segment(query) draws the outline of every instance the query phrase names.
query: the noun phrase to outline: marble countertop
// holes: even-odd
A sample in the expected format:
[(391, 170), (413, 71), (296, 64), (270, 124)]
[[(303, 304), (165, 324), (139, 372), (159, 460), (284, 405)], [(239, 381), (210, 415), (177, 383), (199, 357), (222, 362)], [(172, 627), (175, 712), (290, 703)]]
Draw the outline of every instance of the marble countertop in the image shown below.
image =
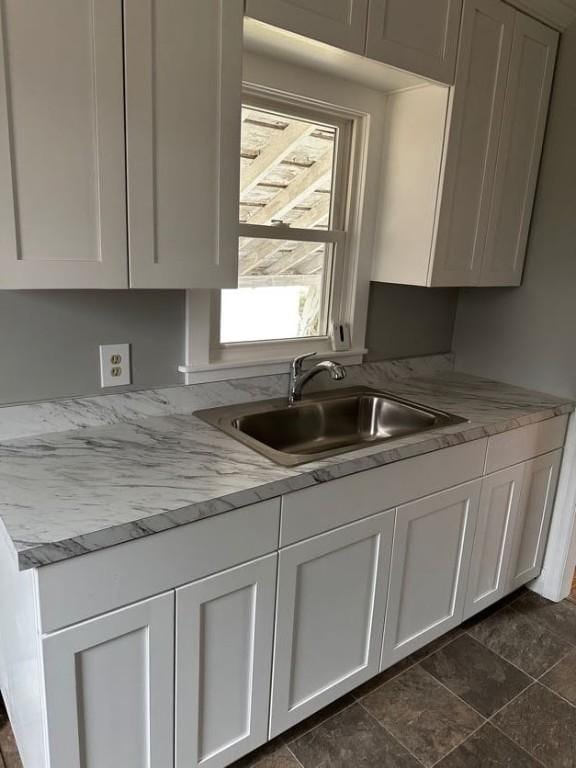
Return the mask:
[[(20, 569), (38, 567), (129, 541), (296, 490), (428, 452), (502, 432), (573, 411), (573, 402), (446, 370), (430, 375), (406, 375), (394, 378), (378, 364), (354, 368), (347, 384), (367, 384), (466, 418), (468, 423), (413, 435), (297, 467), (281, 467), (188, 413), (170, 412), (214, 405), (214, 386), (210, 385), (211, 396), (176, 408), (163, 404), (164, 414), (144, 417), (131, 412), (130, 418), (103, 426), (91, 426), (0, 441), (0, 514)], [(222, 403), (275, 397), (286, 388), (284, 377), (267, 377), (261, 380), (246, 380), (229, 391)]]

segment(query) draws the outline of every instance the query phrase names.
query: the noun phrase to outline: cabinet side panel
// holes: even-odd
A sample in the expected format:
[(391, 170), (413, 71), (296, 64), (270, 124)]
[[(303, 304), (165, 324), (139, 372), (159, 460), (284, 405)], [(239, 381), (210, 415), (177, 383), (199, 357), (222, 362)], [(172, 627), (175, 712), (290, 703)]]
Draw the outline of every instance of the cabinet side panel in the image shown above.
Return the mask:
[(422, 88), (390, 95), (387, 100), (387, 133), (383, 150), (382, 183), (374, 254), (373, 281), (423, 285), (427, 283), (435, 226), (436, 209), (441, 171), (448, 106), (449, 89), (439, 86), (427, 86)]
[(2, 621), (0, 632), (0, 687), (23, 763), (28, 768), (48, 768), (45, 739), (45, 713), (39, 628), (35, 595), (35, 571), (19, 572), (12, 545), (3, 524), (0, 520), (0, 614)]

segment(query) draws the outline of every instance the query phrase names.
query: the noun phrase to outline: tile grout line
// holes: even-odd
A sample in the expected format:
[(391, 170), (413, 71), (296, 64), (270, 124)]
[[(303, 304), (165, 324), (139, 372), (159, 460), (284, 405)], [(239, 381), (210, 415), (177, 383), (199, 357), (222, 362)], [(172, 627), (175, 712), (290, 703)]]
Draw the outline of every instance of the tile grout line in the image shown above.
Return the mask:
[(486, 720), (471, 732), (460, 742), (453, 747), (428, 768), (434, 768), (440, 764), (444, 759), (461, 747), (473, 737), (477, 733), (489, 722)]
[[(356, 701), (359, 702), (373, 693), (399, 677), (421, 663), (423, 661), (429, 658), (437, 652), (446, 648), (464, 634), (464, 631), (456, 637), (449, 639), (443, 644), (420, 659), (412, 663), (406, 668), (401, 670), (370, 691), (357, 698)], [(400, 659), (396, 664), (401, 663), (404, 659)], [(414, 651), (414, 653), (418, 653), (420, 651)], [(354, 695), (354, 691), (351, 691), (352, 695)], [(381, 674), (387, 670), (383, 670)]]
[(533, 760), (544, 768), (549, 768), (544, 763), (533, 755), (502, 729), (493, 719), (505, 709), (519, 698), (520, 696), (536, 686), (539, 682), (535, 681), (533, 683), (508, 702), (508, 703), (498, 710), (489, 718), (487, 722), (523, 752), (533, 759)]
[[(288, 744), (284, 744), (285, 749), (287, 750), (290, 755), (295, 761), (300, 768), (304, 768), (304, 766), (294, 753), (290, 748)], [(254, 766), (254, 768), (257, 768), (257, 766)]]
[(498, 652), (489, 647), (484, 643), (480, 640), (471, 635), (466, 630), (465, 634), (471, 639), (482, 646), (486, 650), (494, 654), (500, 659), (514, 668), (525, 676), (529, 678), (532, 682), (536, 682), (538, 678), (536, 678), (513, 662), (503, 656)]
[[(300, 735), (289, 741), (284, 738), (284, 734), (279, 734), (279, 737), (284, 745), (288, 747), (291, 744), (306, 736), (314, 731), (318, 728), (342, 713), (346, 711), (355, 704), (359, 702), (354, 698), (349, 704), (343, 707), (332, 715), (326, 717), (326, 718), (302, 733)], [(294, 727), (296, 727), (300, 724), (296, 723)]]
[(569, 705), (572, 709), (576, 709), (576, 705), (572, 702), (564, 697), (563, 695), (551, 688), (547, 685), (539, 680), (535, 681), (535, 682), (546, 690), (551, 693), (564, 702)]
[(480, 716), (486, 723), (489, 719), (473, 706), (467, 702), (460, 696), (447, 687), (443, 682), (439, 680), (431, 673), (422, 666), (422, 671), (443, 688), (456, 698), (463, 704), (470, 709), (475, 713)]
[(387, 728), (384, 724), (379, 721), (377, 717), (370, 712), (360, 701), (358, 701), (359, 705), (376, 724), (386, 732), (393, 740), (396, 743), (412, 757), (415, 759), (418, 764), (426, 768), (426, 766), (406, 745)]
[[(565, 637), (547, 626), (531, 616), (516, 608), (513, 609), (526, 619), (530, 624), (546, 631), (553, 636), (563, 641), (572, 647), (572, 649), (576, 649), (576, 643), (571, 640), (569, 640)], [(521, 598), (518, 598), (507, 605), (513, 607), (515, 602)], [(555, 603), (553, 604), (558, 605), (565, 601), (560, 601), (560, 603)]]

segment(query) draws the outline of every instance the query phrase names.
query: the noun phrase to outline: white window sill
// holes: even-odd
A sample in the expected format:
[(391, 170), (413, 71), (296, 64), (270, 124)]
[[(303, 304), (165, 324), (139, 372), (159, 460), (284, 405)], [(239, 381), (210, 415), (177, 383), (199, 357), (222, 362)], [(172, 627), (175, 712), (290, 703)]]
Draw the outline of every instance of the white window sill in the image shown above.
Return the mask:
[[(207, 383), (232, 379), (247, 378), (282, 373), (288, 373), (288, 368), (291, 358), (285, 357), (252, 361), (229, 361), (209, 363), (197, 365), (179, 365), (178, 372), (185, 374), (185, 384)], [(369, 350), (360, 348), (343, 351), (328, 351), (319, 353), (317, 359), (335, 358), (350, 365), (363, 363), (363, 355)]]

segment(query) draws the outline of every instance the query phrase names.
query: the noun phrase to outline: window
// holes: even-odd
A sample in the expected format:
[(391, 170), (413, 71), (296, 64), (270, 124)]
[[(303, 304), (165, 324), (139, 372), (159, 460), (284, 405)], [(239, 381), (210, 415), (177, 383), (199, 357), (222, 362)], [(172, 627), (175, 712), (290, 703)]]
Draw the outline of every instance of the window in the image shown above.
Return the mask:
[[(296, 355), (314, 351), (327, 356), (340, 355), (346, 364), (361, 362), (363, 356), (373, 250), (378, 217), (382, 143), (386, 133), (386, 99), (379, 93), (318, 70), (250, 52), (243, 61), (244, 93), (241, 152), (242, 177), (239, 213), (239, 288), (233, 290), (187, 291), (186, 360), (179, 370), (186, 375), (186, 384), (287, 371), (287, 362)], [(351, 334), (351, 350), (333, 352), (330, 333), (332, 323), (349, 323)]]
[(242, 111), (239, 264), (239, 288), (220, 292), (217, 345), (226, 348), (232, 345), (328, 338), (331, 323), (341, 319), (338, 295), (346, 254), (344, 225), (352, 122), (307, 108), (283, 105), (273, 101), (256, 100), (244, 103)]

